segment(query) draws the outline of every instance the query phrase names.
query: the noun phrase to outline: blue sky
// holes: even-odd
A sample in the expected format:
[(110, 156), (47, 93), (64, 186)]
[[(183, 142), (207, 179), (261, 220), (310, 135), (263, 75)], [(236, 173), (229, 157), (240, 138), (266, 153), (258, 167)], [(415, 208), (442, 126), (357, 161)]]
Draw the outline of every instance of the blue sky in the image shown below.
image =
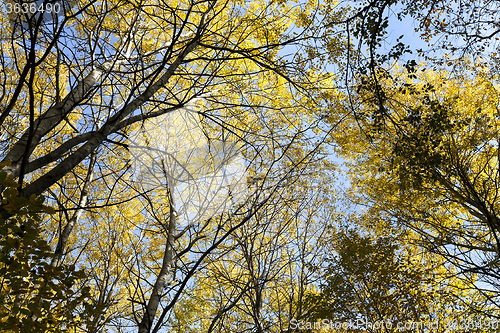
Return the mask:
[(397, 40), (401, 35), (405, 36), (400, 41), (409, 46), (413, 53), (405, 55), (404, 60), (415, 59), (416, 61), (417, 54), (416, 50), (420, 48), (425, 50), (428, 44), (419, 37), (419, 33), (415, 32), (417, 25), (412, 17), (408, 16), (404, 17), (402, 21), (398, 20), (396, 15), (398, 10), (400, 10), (400, 5), (394, 9), (389, 17), (388, 36), (386, 43), (387, 47), (387, 51), (393, 46), (397, 44)]

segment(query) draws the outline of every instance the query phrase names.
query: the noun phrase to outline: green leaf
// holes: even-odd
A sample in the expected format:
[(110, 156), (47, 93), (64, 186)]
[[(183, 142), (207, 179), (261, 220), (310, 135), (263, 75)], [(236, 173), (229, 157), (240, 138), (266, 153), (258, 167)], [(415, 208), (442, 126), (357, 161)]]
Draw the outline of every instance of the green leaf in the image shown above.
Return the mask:
[(21, 185), (20, 184), (12, 180), (7, 180), (4, 182), (4, 186), (13, 188), (17, 188)]
[(56, 210), (55, 212), (55, 209), (49, 206), (47, 206), (43, 205), (42, 208), (43, 211), (48, 214), (55, 214)]

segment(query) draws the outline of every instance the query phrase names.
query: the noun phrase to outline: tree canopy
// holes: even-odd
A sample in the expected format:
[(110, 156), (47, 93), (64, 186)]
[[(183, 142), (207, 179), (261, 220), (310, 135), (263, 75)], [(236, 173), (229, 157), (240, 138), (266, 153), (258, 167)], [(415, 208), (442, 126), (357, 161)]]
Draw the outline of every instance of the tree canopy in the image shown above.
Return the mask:
[[(499, 316), (499, 123), (497, 34), (499, 30), (496, 1), (386, 0), (326, 1), (240, 0), (161, 1), (141, 0), (3, 1), (0, 22), (0, 226), (1, 328), (8, 332), (290, 332), (401, 331), (400, 324), (415, 332), (497, 332)], [(414, 54), (401, 42), (388, 46), (387, 36), (402, 18), (410, 19), (427, 47)], [(342, 327), (352, 322), (364, 323), (364, 327)]]

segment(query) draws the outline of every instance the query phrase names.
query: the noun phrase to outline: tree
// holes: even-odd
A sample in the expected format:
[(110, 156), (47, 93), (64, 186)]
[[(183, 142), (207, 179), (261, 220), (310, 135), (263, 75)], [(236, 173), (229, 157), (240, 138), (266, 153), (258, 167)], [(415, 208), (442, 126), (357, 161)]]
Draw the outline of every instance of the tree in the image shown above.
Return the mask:
[[(346, 4), (353, 10), (340, 20), (333, 20), (331, 24), (338, 29), (346, 27), (349, 40), (354, 37), (359, 49), (350, 61), (350, 73), (346, 74), (346, 82), (350, 83), (348, 98), (346, 102), (346, 114), (352, 114), (353, 118), (345, 131), (354, 135), (356, 139), (337, 137), (343, 155), (353, 161), (353, 195), (356, 202), (368, 203), (369, 213), (411, 230), (414, 235), (414, 242), (448, 261), (448, 266), (459, 270), (463, 285), (457, 288), (457, 296), (461, 297), (466, 289), (479, 295), (475, 300), (463, 299), (475, 311), (497, 319), (498, 301), (497, 268), (498, 254), (497, 191), (497, 160), (498, 140), (496, 76), (498, 72), (497, 37), (498, 32), (497, 3), (493, 1), (404, 1), (382, 0), (378, 1), (357, 1)], [(419, 50), (420, 64), (414, 59), (402, 64), (403, 55), (411, 51), (405, 44), (398, 43), (387, 50), (384, 42), (390, 30), (390, 16), (399, 18), (412, 17), (416, 30), (429, 45), (427, 49)]]
[[(54, 248), (53, 268), (71, 261), (87, 272), (92, 302), (104, 311), (94, 317), (88, 331), (96, 332), (107, 327), (137, 327), (142, 332), (159, 331), (196, 270), (200, 270), (208, 256), (257, 213), (290, 176), (293, 170), (315, 160), (324, 140), (324, 132), (317, 145), (309, 140), (322, 125), (321, 114), (333, 95), (334, 78), (315, 62), (320, 55), (307, 53), (315, 43), (329, 43), (331, 52), (340, 50), (340, 40), (317, 26), (316, 10), (326, 10), (312, 1), (294, 5), (279, 1), (185, 1), (169, 2), (73, 1), (62, 3), (63, 11), (49, 20), (39, 15), (18, 15), (4, 11), (1, 20), (2, 74), (0, 159), (11, 163), (2, 168), (19, 186), (20, 197), (46, 195), (48, 204), (58, 209), (56, 215), (40, 224), (39, 230)], [(184, 109), (201, 97), (204, 109), (197, 110), (201, 125), (209, 144), (224, 141), (228, 135), (238, 145), (251, 177), (259, 182), (245, 202), (181, 230), (175, 220), (175, 201), (162, 190), (143, 189), (131, 177), (128, 141), (133, 133), (153, 119)], [(9, 218), (9, 210), (2, 206), (2, 216)], [(290, 58), (284, 54), (293, 49)]]
[(304, 298), (313, 282), (313, 272), (311, 267), (319, 263), (324, 254), (324, 247), (320, 244), (325, 231), (325, 223), (330, 212), (327, 207), (331, 204), (333, 192), (328, 186), (334, 181), (328, 162), (321, 163), (310, 163), (301, 170), (294, 169), (301, 177), (289, 177), (292, 181), (275, 192), (263, 208), (247, 223), (232, 234), (224, 245), (210, 254), (205, 269), (196, 275), (194, 285), (186, 294), (176, 312), (175, 318), (171, 324), (173, 329), (184, 332), (194, 331), (219, 332), (233, 331), (238, 332), (254, 331), (259, 332), (290, 332), (289, 324), (292, 319), (302, 317), (305, 311)]
[(431, 329), (438, 332), (453, 331), (452, 324), (464, 316), (464, 310), (460, 308), (449, 287), (442, 284), (444, 268), (437, 258), (422, 252), (417, 248), (405, 243), (404, 233), (385, 229), (382, 236), (372, 231), (364, 236), (353, 229), (359, 227), (359, 221), (349, 220), (349, 229), (334, 230), (329, 237), (324, 237), (330, 254), (321, 265), (317, 266), (317, 273), (320, 277), (318, 290), (310, 290), (306, 297), (306, 303), (309, 310), (305, 319), (310, 322), (330, 320), (335, 323), (349, 323), (353, 332), (371, 331), (376, 332), (400, 332), (402, 327), (423, 323), (426, 327), (414, 327), (412, 331), (423, 332)]
[(40, 216), (42, 212), (53, 214), (53, 208), (43, 205), (43, 197), (32, 196), (29, 200), (19, 196), (17, 190), (18, 184), (8, 177), (5, 172), (0, 172), (0, 181), (4, 188), (0, 196), (3, 206), (11, 216), (7, 219), (0, 218), (1, 237), (0, 242), (0, 270), (1, 274), (0, 299), (2, 305), (0, 309), (0, 326), (4, 332), (58, 332), (67, 331), (83, 325), (89, 325), (93, 317), (103, 310), (90, 303), (89, 287), (85, 285), (86, 274), (80, 270), (76, 270), (74, 265), (63, 265), (56, 267), (50, 266), (50, 260), (53, 255), (50, 247), (40, 233), (39, 226), (41, 221)]
[[(367, 215), (380, 216), (390, 224), (404, 228), (410, 234), (409, 241), (445, 260), (442, 264), (450, 270), (449, 278), (460, 277), (460, 286), (450, 282), (456, 289), (456, 296), (474, 311), (496, 319), (498, 315), (498, 271), (496, 267), (499, 252), (497, 239), (498, 145), (497, 88), (495, 84), (495, 74), (476, 63), (463, 62), (462, 66), (468, 70), (459, 75), (443, 70), (439, 71), (419, 70), (411, 74), (396, 69), (380, 83), (386, 93), (385, 111), (387, 119), (381, 122), (373, 116), (373, 109), (380, 107), (372, 90), (359, 89), (359, 110), (346, 129), (351, 135), (337, 138), (343, 155), (351, 161), (352, 193), (354, 202), (364, 202), (368, 207)], [(478, 297), (473, 299), (467, 295), (472, 292)]]

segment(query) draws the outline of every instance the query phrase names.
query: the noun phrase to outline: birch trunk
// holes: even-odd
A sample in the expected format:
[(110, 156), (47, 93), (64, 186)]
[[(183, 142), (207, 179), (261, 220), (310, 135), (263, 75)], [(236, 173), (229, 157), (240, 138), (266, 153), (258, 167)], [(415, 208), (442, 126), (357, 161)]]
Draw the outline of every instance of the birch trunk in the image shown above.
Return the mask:
[[(174, 186), (173, 182), (167, 174), (165, 173), (167, 180), (167, 184), (169, 204), (169, 219), (167, 240), (161, 270), (156, 280), (142, 319), (139, 325), (138, 333), (146, 333), (150, 332), (161, 298), (163, 289), (164, 289), (166, 282), (171, 270), (173, 259), (173, 247), (174, 237), (177, 221), (177, 213), (175, 205), (174, 191)], [(164, 172), (166, 170), (165, 165), (163, 165)]]

